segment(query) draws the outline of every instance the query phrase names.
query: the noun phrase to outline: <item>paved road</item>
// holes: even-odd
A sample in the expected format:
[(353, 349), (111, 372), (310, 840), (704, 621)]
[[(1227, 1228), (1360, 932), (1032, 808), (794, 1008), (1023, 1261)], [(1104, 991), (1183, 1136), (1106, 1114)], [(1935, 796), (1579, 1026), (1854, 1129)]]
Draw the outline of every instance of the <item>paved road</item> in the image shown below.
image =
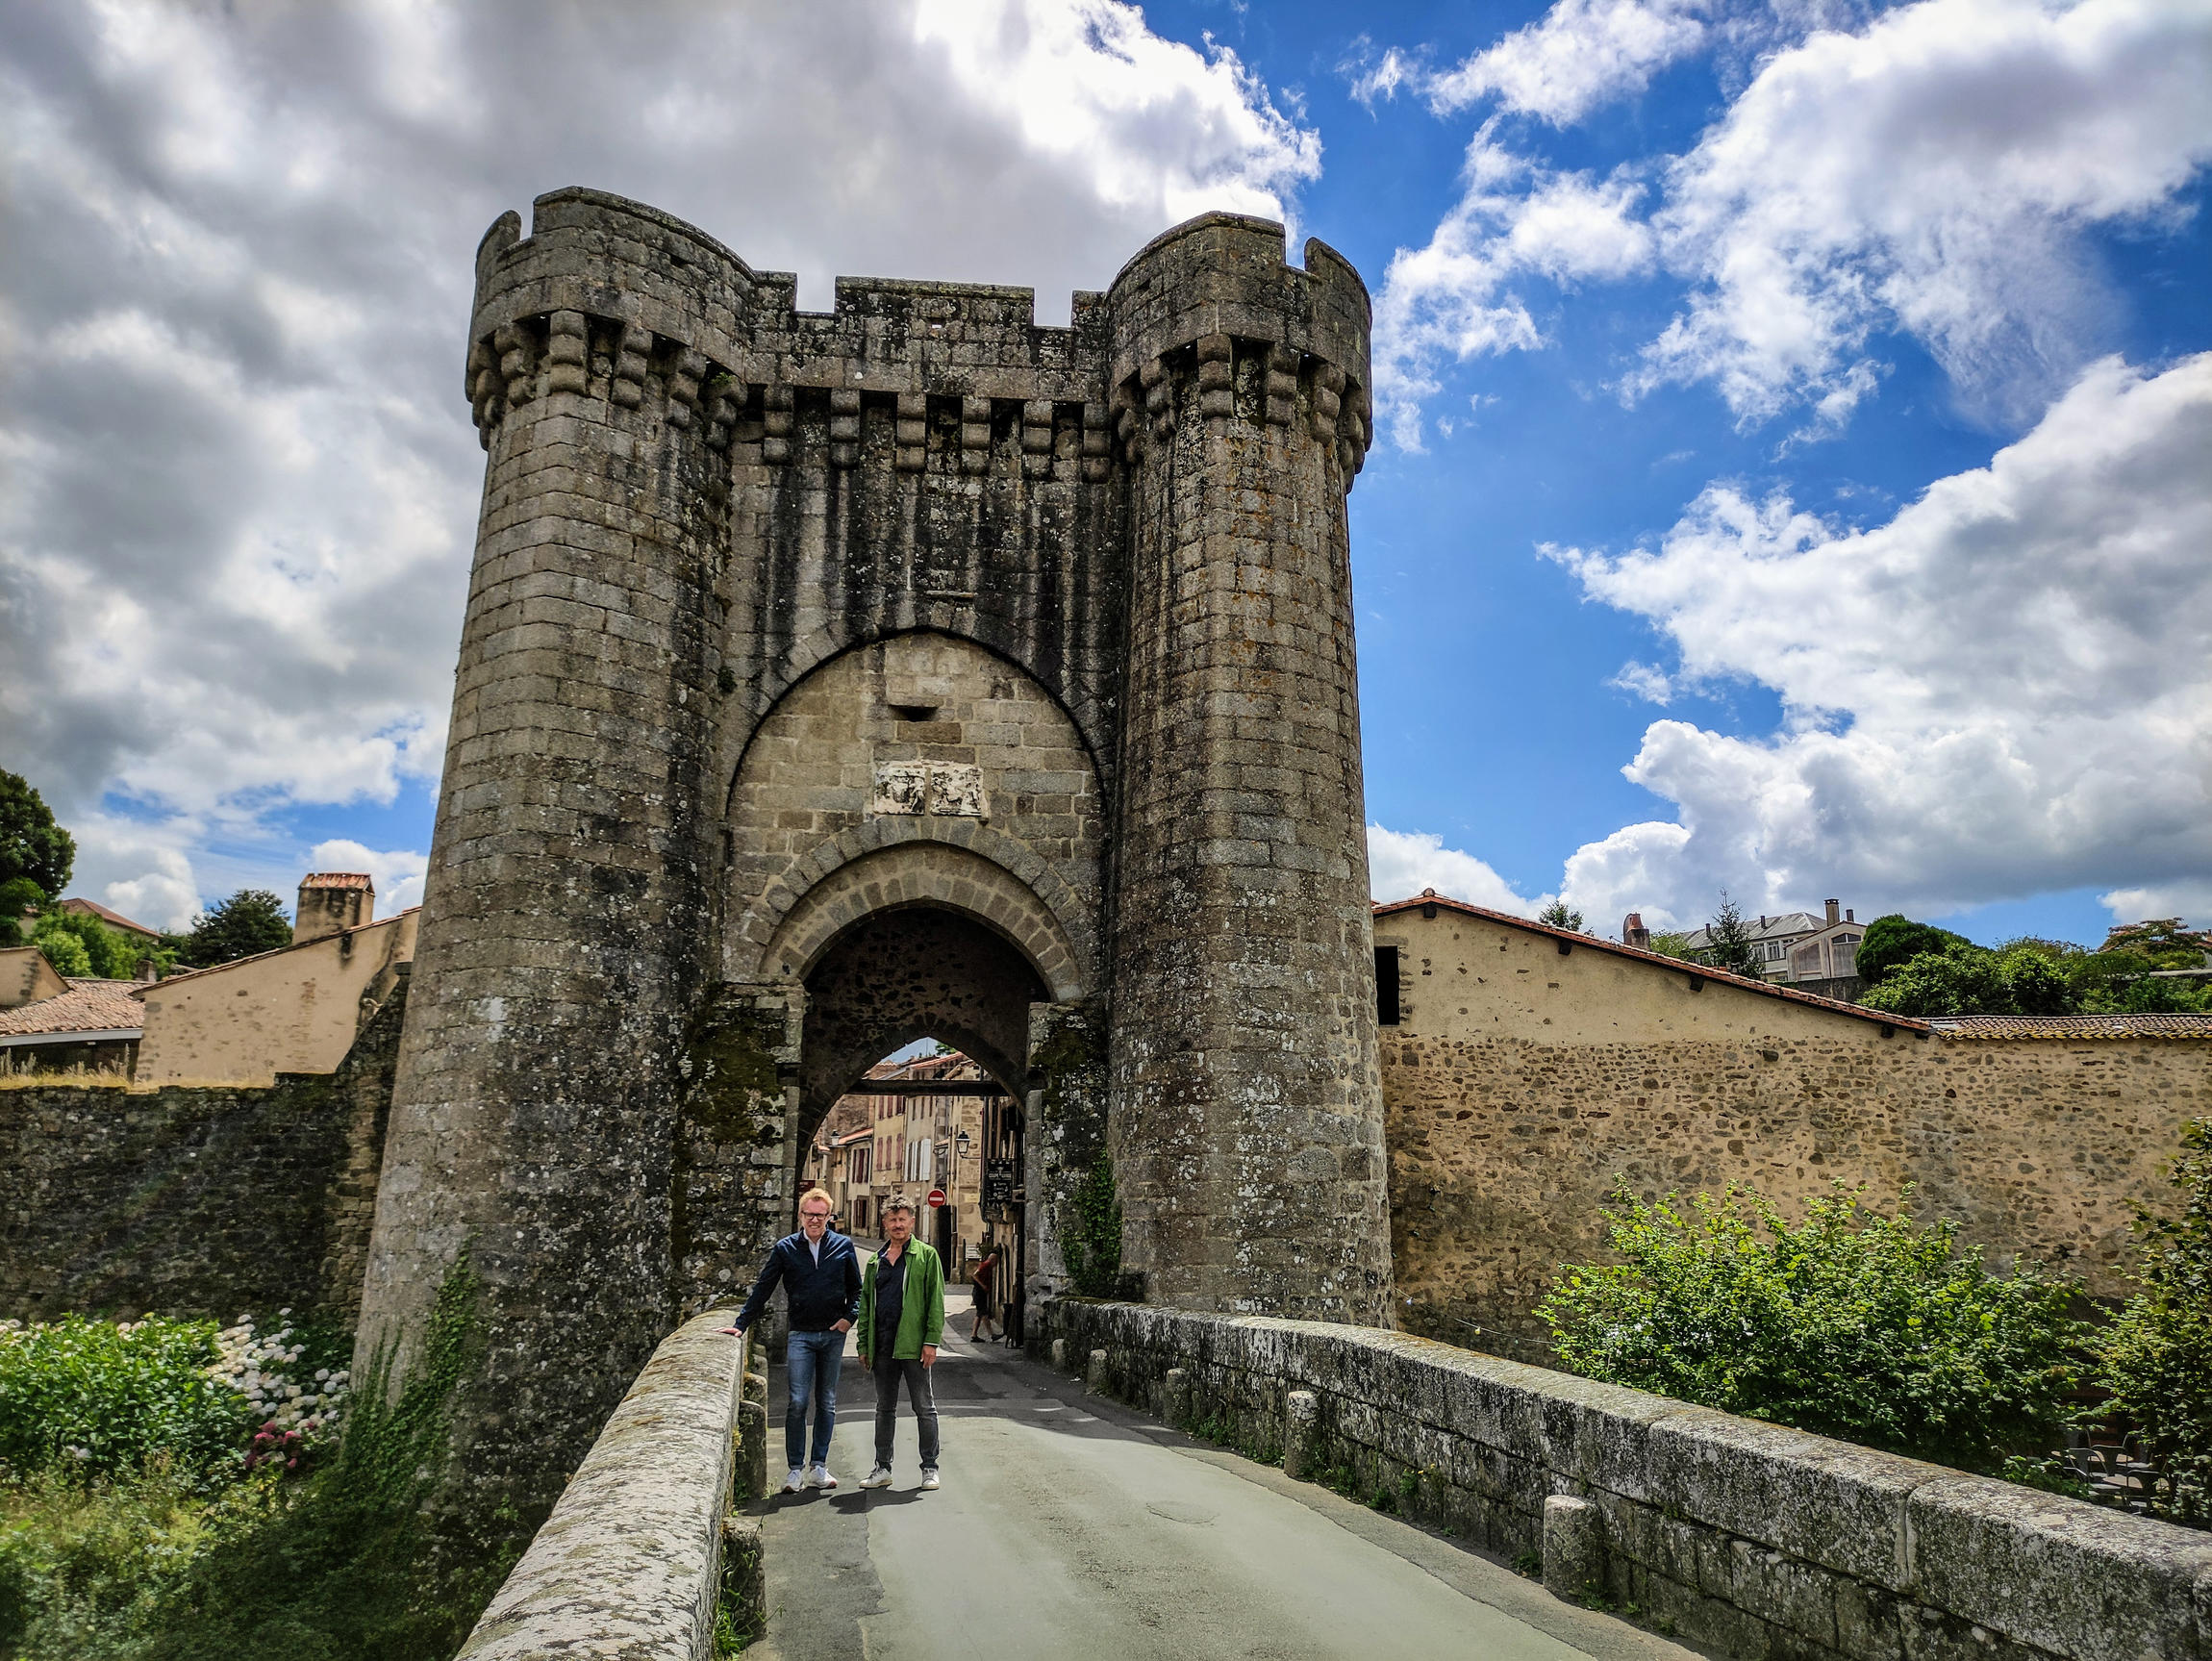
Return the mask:
[[(764, 1521), (770, 1629), (756, 1653), (795, 1661), (917, 1661), (956, 1657), (1093, 1658), (1346, 1657), (1567, 1661), (1585, 1655), (1658, 1661), (1693, 1653), (1603, 1615), (1560, 1602), (1507, 1569), (1426, 1532), (1167, 1429), (1007, 1350), (951, 1341), (935, 1370), (943, 1433), (943, 1488), (919, 1492), (915, 1425), (902, 1401), (893, 1486), (861, 1492), (872, 1444), (872, 1382), (848, 1352), (832, 1469), (842, 1484), (836, 1492), (775, 1497), (752, 1508)], [(770, 1381), (772, 1476), (781, 1478), (781, 1368)]]

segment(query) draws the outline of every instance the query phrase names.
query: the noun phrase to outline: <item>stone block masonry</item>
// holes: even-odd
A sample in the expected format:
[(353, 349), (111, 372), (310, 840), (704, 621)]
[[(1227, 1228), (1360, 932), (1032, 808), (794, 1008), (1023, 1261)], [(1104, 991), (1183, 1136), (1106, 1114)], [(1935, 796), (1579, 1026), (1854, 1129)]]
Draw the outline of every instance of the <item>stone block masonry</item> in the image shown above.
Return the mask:
[(1161, 235), (1054, 329), (1021, 289), (841, 278), (831, 313), (801, 313), (790, 274), (757, 271), (714, 239), (650, 207), (569, 189), (498, 220), (480, 246), (464, 379), (488, 461), (448, 749), (364, 1300), (361, 1362), (390, 1343), (404, 1373), (436, 1285), (464, 1247), (483, 1279), (486, 1354), (456, 1406), (457, 1502), (540, 1520), (626, 1383), (680, 1317), (745, 1280), (793, 1207), (797, 1149), (867, 1063), (922, 1035), (958, 1043), (1028, 1112), (1027, 1293), (1049, 1299), (1073, 1246), (1093, 1267), (1117, 1254), (1070, 1226), (1072, 1195), (1119, 1195), (1119, 1268), (1162, 1299), (1213, 1308), (1387, 1320), (1390, 1284), (1345, 501), (1371, 437), (1368, 296), (1355, 271), (1318, 241), (1292, 266), (1280, 225), (1214, 214)]
[(1071, 1356), (1104, 1350), (1103, 1382), (1110, 1394), (1157, 1413), (1172, 1399), (1190, 1420), (1249, 1446), (1283, 1447), (1295, 1413), (1305, 1474), (1336, 1481), (1501, 1557), (1542, 1556), (1547, 1574), (1581, 1580), (1568, 1594), (1603, 1598), (1722, 1655), (1831, 1661), (2212, 1661), (2212, 1537), (1989, 1479), (1399, 1334), (1274, 1319), (1213, 1317), (1066, 1298), (1052, 1308), (1055, 1351)]
[(737, 1312), (726, 1307), (697, 1316), (661, 1344), (621, 1400), (527, 1551), (494, 1597), (459, 1654), (458, 1661), (534, 1661), (556, 1655), (579, 1661), (707, 1661), (713, 1654), (717, 1609), (748, 1570), (758, 1615), (758, 1538), (730, 1509), (754, 1495), (735, 1493), (743, 1371), (742, 1341), (719, 1333)]

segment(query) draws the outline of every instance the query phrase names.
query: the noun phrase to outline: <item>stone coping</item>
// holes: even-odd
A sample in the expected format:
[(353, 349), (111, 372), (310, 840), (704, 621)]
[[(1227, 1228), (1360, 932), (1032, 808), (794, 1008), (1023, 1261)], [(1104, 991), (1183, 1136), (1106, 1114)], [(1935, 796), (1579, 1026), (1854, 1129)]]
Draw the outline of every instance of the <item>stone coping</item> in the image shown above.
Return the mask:
[(1409, 1497), (1407, 1510), (1511, 1556), (1538, 1546), (1551, 1495), (1588, 1498), (1603, 1512), (1609, 1597), (1672, 1622), (1686, 1635), (1727, 1654), (1939, 1658), (2212, 1661), (2212, 1535), (1795, 1430), (1393, 1332), (1320, 1322), (1190, 1314), (1144, 1306), (1062, 1298), (1052, 1309), (1050, 1332), (1115, 1395), (1283, 1444), (1288, 1391), (1314, 1392), (1320, 1441), (1307, 1459)]
[(556, 1655), (577, 1661), (707, 1661), (721, 1586), (722, 1520), (729, 1507), (746, 1342), (720, 1334), (736, 1315), (726, 1308), (695, 1316), (662, 1343), (610, 1419), (543, 1525), (486, 1610), (456, 1661), (521, 1661)]

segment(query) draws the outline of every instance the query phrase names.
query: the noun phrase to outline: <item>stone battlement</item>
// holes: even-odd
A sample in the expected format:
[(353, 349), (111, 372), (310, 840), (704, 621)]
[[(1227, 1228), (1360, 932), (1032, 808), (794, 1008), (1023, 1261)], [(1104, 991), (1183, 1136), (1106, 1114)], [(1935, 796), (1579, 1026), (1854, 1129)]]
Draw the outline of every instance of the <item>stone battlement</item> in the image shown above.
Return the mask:
[[(1083, 461), (1082, 482), (1104, 484), (1115, 433), (1124, 461), (1141, 450), (1139, 411), (1158, 413), (1159, 388), (1179, 377), (1219, 397), (1237, 386), (1236, 374), (1205, 366), (1250, 360), (1246, 399), (1282, 426), (1299, 410), (1337, 456), (1347, 487), (1371, 441), (1371, 399), (1366, 384), (1370, 304), (1356, 271), (1323, 243), (1308, 240), (1303, 270), (1288, 265), (1282, 226), (1243, 215), (1209, 214), (1159, 236), (1123, 267), (1108, 293), (1076, 292), (1068, 327), (1039, 327), (1029, 288), (839, 277), (830, 314), (798, 311), (792, 273), (756, 271), (719, 242), (662, 212), (597, 191), (570, 189), (539, 197), (527, 239), (515, 214), (502, 215), (481, 243), (466, 388), (485, 446), (509, 411), (559, 391), (659, 410), (678, 428), (699, 419), (714, 449), (762, 440), (761, 462), (787, 462), (804, 393), (827, 392), (832, 463), (857, 463), (862, 417), (872, 408), (899, 426), (892, 443), (902, 471), (922, 471), (932, 412), (964, 430), (942, 447), (954, 452), (989, 450), (988, 423), (1019, 427), (1021, 454)], [(954, 470), (986, 470), (956, 459)]]

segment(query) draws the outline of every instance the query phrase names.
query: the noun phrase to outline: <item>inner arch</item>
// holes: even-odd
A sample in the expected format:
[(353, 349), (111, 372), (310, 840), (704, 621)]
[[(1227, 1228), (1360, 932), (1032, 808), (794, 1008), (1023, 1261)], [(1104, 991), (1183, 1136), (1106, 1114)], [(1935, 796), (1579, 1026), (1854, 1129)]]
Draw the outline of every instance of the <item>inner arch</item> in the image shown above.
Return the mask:
[(1005, 937), (970, 916), (934, 904), (875, 912), (847, 926), (820, 952), (804, 977), (808, 994), (800, 1078), (799, 1145), (809, 1145), (829, 1109), (880, 1057), (920, 1037), (935, 1037), (968, 1055), (1018, 1101), (1025, 1094), (1030, 1005), (1048, 1000), (1048, 988), (1027, 957)]

